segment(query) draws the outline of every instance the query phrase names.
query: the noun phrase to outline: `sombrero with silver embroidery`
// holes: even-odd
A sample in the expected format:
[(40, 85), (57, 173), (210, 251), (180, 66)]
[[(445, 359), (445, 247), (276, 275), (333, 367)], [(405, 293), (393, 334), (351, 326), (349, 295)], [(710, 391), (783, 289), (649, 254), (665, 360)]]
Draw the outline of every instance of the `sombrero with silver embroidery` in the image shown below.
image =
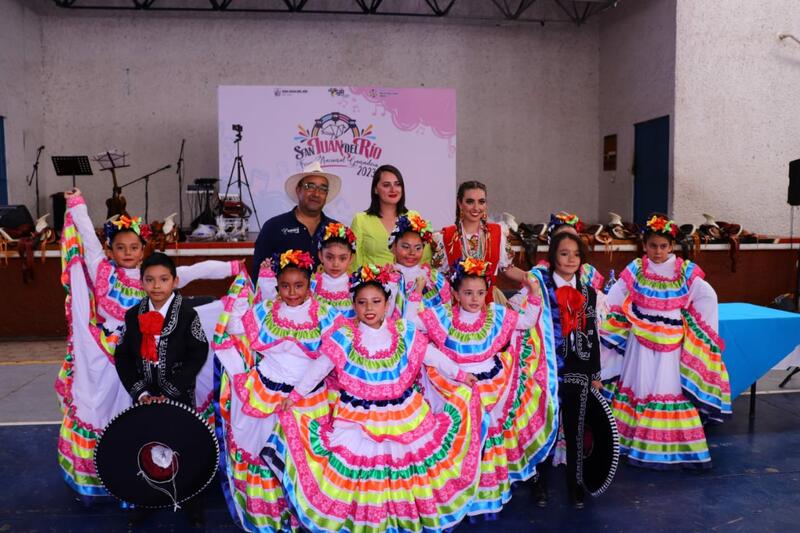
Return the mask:
[(168, 400), (149, 404), (136, 404), (120, 413), (106, 426), (95, 448), (94, 461), (99, 478), (110, 494), (123, 501), (144, 508), (170, 508), (177, 510), (180, 504), (200, 493), (214, 478), (219, 457), (219, 447), (213, 429), (204, 422), (193, 408), (178, 402)]

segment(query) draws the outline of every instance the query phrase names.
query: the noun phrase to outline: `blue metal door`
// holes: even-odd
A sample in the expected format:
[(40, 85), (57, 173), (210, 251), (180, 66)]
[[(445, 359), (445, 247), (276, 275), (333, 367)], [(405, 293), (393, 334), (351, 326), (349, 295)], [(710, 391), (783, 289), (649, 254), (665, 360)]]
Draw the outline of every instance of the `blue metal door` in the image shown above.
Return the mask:
[(669, 202), (669, 115), (635, 124), (634, 168), (634, 221), (641, 225), (645, 222), (648, 215), (653, 212), (667, 213)]

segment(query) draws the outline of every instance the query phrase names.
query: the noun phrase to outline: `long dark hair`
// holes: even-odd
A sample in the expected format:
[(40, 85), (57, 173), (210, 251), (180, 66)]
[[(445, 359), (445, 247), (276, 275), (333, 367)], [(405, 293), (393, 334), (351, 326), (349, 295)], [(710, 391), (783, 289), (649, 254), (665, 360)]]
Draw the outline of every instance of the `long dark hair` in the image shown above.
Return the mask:
[(371, 199), (370, 205), (366, 212), (367, 214), (379, 217), (381, 216), (380, 207), (380, 200), (376, 191), (377, 185), (383, 172), (388, 172), (396, 176), (401, 186), (402, 190), (400, 199), (397, 205), (397, 215), (405, 214), (408, 210), (405, 205), (406, 198), (404, 181), (402, 175), (397, 167), (386, 164), (377, 168), (373, 174), (370, 191)]
[(551, 273), (555, 272), (558, 248), (561, 242), (565, 240), (571, 240), (577, 244), (582, 265), (588, 262), (588, 257), (589, 253), (587, 245), (579, 236), (569, 232), (561, 232), (553, 236), (549, 246), (548, 252), (549, 270)]
[(472, 180), (470, 181), (462, 182), (459, 186), (457, 192), (457, 199), (455, 215), (455, 226), (459, 229), (460, 217), (460, 210), (459, 203), (463, 198), (466, 191), (476, 189), (482, 190), (488, 198), (488, 192), (485, 184), (476, 180)]

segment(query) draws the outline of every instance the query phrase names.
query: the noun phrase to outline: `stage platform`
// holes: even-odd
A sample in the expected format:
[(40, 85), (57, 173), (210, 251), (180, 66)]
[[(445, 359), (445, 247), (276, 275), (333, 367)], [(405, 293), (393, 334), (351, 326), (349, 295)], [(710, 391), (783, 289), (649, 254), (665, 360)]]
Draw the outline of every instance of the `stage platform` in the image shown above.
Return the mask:
[[(553, 475), (550, 506), (544, 509), (534, 507), (529, 483), (518, 487), (512, 500), (494, 521), (464, 522), (455, 530), (466, 532), (515, 531), (646, 531), (650, 533), (681, 531), (780, 532), (793, 531), (797, 524), (793, 512), (800, 487), (800, 454), (786, 452), (800, 448), (800, 393), (758, 395), (759, 417), (751, 427), (747, 415), (747, 401), (744, 396), (735, 402), (733, 419), (724, 425), (710, 428), (707, 433), (715, 468), (702, 472), (670, 471), (661, 472), (645, 470), (623, 465), (609, 491), (599, 499), (589, 499), (585, 510), (575, 511), (568, 503), (562, 475)], [(0, 475), (6, 485), (0, 493), (0, 531), (51, 531), (84, 533), (128, 531), (126, 513), (113, 503), (84, 507), (61, 480), (56, 460), (57, 425), (7, 425), (0, 428)], [(206, 531), (239, 531), (232, 522), (225, 507), (219, 484), (211, 486), (206, 498)], [(158, 510), (137, 531), (191, 531), (183, 514)], [(52, 402), (54, 398), (49, 396), (40, 400)]]
[[(0, 307), (0, 339), (58, 337), (66, 337), (63, 302), (65, 294), (60, 283), (61, 262), (58, 248), (53, 247), (45, 251), (44, 256), (37, 249), (34, 267), (34, 279), (28, 283), (22, 283), (22, 262), (11, 249), (6, 257), (0, 255), (0, 285), (3, 289), (4, 302), (11, 304)], [(732, 271), (731, 259), (728, 245), (704, 245), (694, 258), (707, 274), (706, 278), (716, 289), (720, 302), (744, 302), (767, 306), (777, 295), (796, 290), (795, 265), (798, 244), (748, 244), (742, 245), (736, 256), (736, 272)], [(186, 265), (207, 259), (230, 260), (245, 259), (249, 269), (252, 261), (253, 242), (226, 243), (222, 242), (195, 243), (173, 245), (164, 251), (174, 257), (178, 265)], [(612, 268), (618, 273), (640, 253), (635, 245), (615, 245), (610, 247), (596, 246), (592, 253), (591, 262), (605, 276)], [(208, 295), (219, 297), (226, 292), (229, 281), (196, 281), (182, 291), (185, 295)], [(522, 253), (518, 250), (515, 261), (521, 268), (529, 267), (522, 258)], [(537, 258), (546, 259), (546, 247), (540, 247)], [(503, 289), (512, 288), (500, 278), (499, 286)]]

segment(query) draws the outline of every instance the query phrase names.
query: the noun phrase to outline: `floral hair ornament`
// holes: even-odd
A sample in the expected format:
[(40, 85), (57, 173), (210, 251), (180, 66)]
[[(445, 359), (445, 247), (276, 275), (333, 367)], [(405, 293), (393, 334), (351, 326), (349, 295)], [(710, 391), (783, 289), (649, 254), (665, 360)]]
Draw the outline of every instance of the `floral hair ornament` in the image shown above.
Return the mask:
[(433, 238), (433, 231), (430, 222), (421, 217), (419, 213), (415, 211), (410, 211), (398, 217), (396, 224), (388, 240), (388, 246), (391, 247), (398, 237), (408, 232), (413, 232), (419, 234), (423, 242), (427, 244), (431, 243)]
[(489, 284), (489, 280), (487, 276), (490, 266), (490, 262), (472, 257), (455, 262), (450, 271), (449, 282), (453, 285), (468, 276), (475, 276), (483, 278)]
[(287, 267), (294, 267), (312, 273), (314, 263), (311, 255), (307, 252), (300, 250), (289, 249), (281, 254), (275, 254), (272, 259), (271, 263), (272, 269), (276, 276)]
[(350, 228), (343, 224), (336, 222), (331, 222), (325, 226), (324, 232), (319, 247), (322, 248), (325, 243), (331, 239), (340, 239), (347, 242), (352, 252), (356, 252), (356, 237)]
[(128, 230), (132, 231), (143, 240), (147, 240), (151, 236), (152, 232), (150, 226), (142, 221), (141, 217), (131, 217), (123, 215), (108, 220), (104, 225), (104, 232), (106, 237), (107, 245), (110, 247), (113, 240), (116, 235), (123, 230)]
[(368, 282), (376, 282), (380, 284), (384, 290), (388, 291), (388, 285), (392, 282), (397, 281), (398, 276), (394, 271), (391, 265), (378, 266), (374, 264), (366, 264), (356, 269), (350, 278), (350, 291), (353, 292), (361, 285)]
[(551, 237), (553, 233), (559, 226), (568, 225), (574, 227), (576, 231), (580, 233), (583, 228), (583, 223), (578, 216), (561, 210), (559, 213), (550, 215), (550, 220), (547, 227), (547, 235)]
[(658, 215), (653, 215), (646, 223), (646, 231), (669, 236), (673, 239), (677, 237), (679, 229), (676, 223), (666, 217)]

